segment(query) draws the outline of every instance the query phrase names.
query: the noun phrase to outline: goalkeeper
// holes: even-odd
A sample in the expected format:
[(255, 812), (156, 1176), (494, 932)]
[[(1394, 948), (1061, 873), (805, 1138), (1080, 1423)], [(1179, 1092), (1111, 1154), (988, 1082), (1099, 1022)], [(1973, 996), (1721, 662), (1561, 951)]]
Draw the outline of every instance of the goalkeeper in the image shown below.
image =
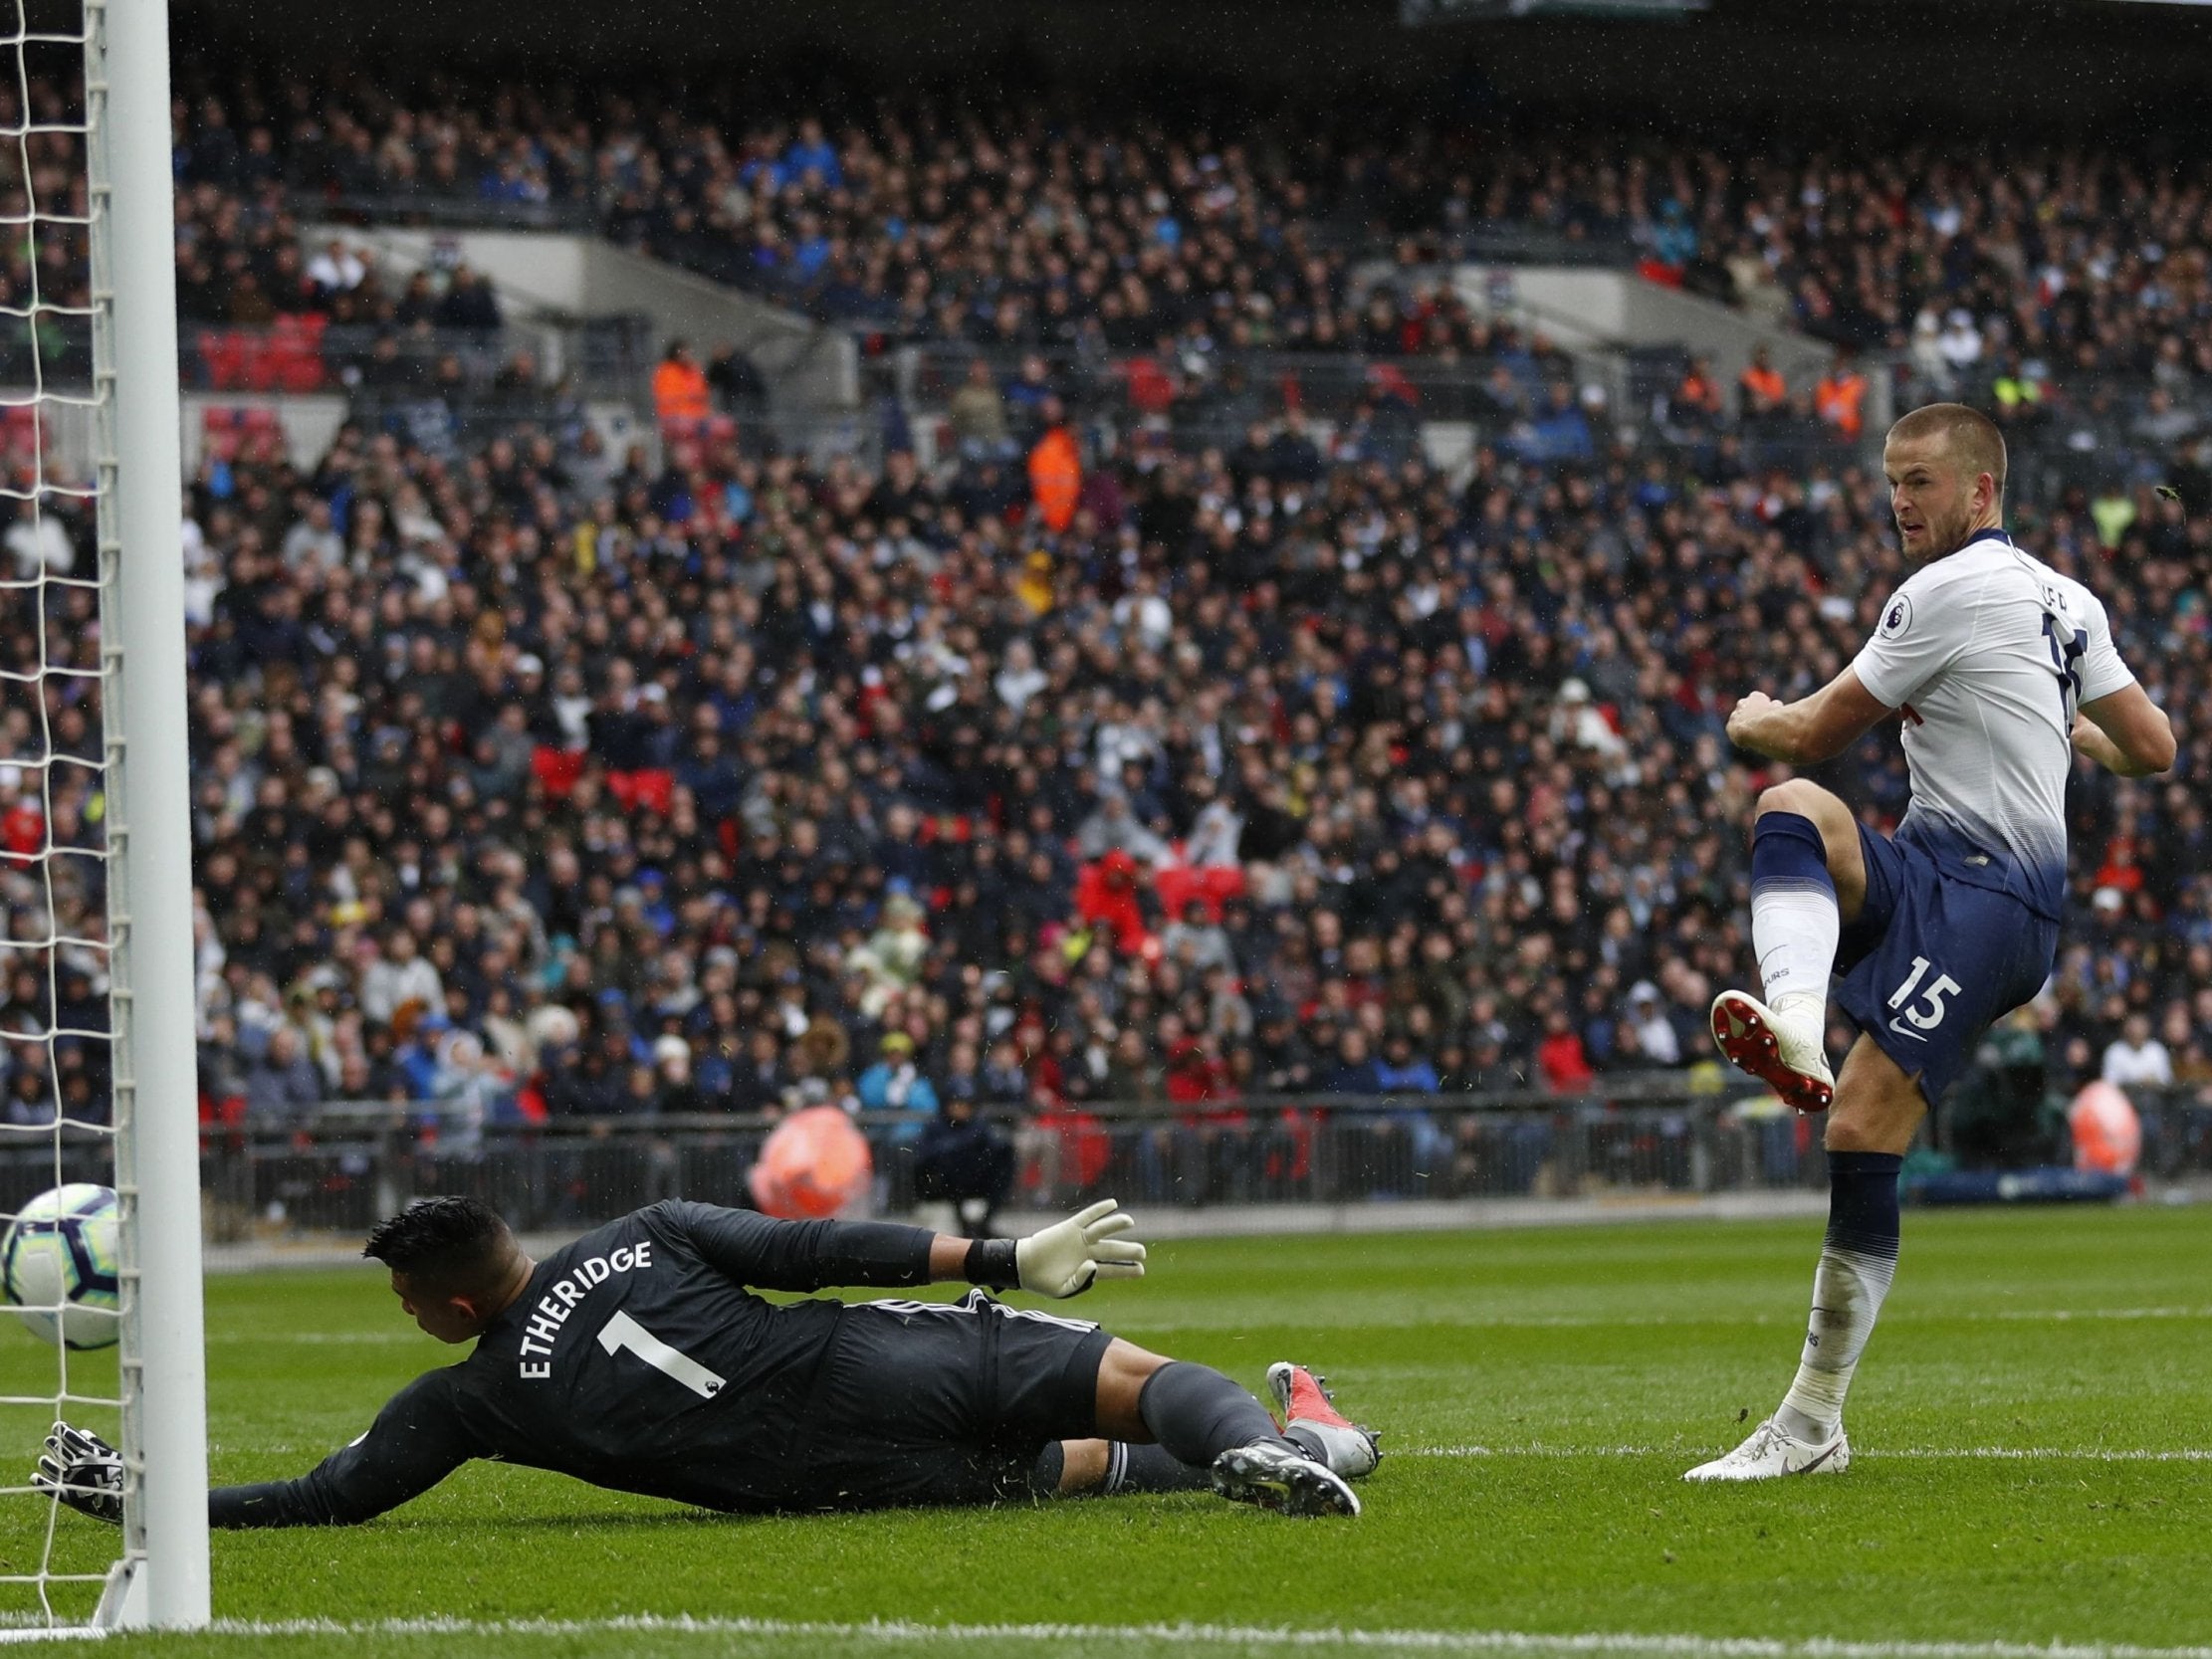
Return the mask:
[[(969, 1240), (887, 1223), (787, 1222), (678, 1199), (638, 1210), (536, 1262), (494, 1210), (469, 1197), (423, 1200), (372, 1230), (363, 1253), (387, 1266), (400, 1306), (434, 1339), (477, 1346), (463, 1362), (425, 1374), (393, 1396), (363, 1436), (298, 1479), (211, 1491), (210, 1524), (233, 1528), (359, 1524), (409, 1501), (474, 1457), (554, 1470), (600, 1486), (735, 1513), (848, 1510), (917, 1504), (990, 1504), (1033, 1496), (1213, 1486), (1221, 1496), (1295, 1514), (1356, 1516), (1360, 1504), (1344, 1477), (1368, 1473), (1377, 1459), (1372, 1437), (1339, 1418), (1305, 1371), (1280, 1363), (1269, 1378), (1289, 1420), (1281, 1432), (1255, 1397), (1213, 1368), (1153, 1355), (1086, 1323), (1004, 1306), (987, 1290), (1016, 1288), (1064, 1299), (1103, 1277), (1141, 1277), (1145, 1252), (1110, 1199), (1021, 1240)], [(94, 1435), (57, 1423), (36, 1478), (41, 1488), (100, 1519), (119, 1520), (120, 1462)], [(984, 1286), (957, 1303), (767, 1301), (754, 1290), (808, 1293), (835, 1285), (903, 1287), (950, 1280)]]

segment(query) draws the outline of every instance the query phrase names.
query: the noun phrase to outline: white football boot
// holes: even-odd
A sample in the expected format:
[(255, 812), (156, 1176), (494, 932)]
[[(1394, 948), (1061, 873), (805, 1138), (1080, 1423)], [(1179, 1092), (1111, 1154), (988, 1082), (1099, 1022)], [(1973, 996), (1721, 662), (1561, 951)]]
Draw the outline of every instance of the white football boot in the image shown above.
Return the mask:
[(1820, 1473), (1843, 1473), (1850, 1465), (1849, 1441), (1840, 1423), (1833, 1438), (1824, 1443), (1807, 1443), (1788, 1434), (1771, 1419), (1762, 1422), (1742, 1444), (1723, 1456), (1690, 1469), (1682, 1478), (1692, 1482), (1744, 1482)]
[(1833, 1102), (1835, 1079), (1825, 1053), (1826, 999), (1810, 991), (1784, 996), (1772, 1008), (1745, 992), (1731, 989), (1717, 994), (1710, 1009), (1711, 1030), (1718, 1048), (1733, 1065), (1770, 1086), (1786, 1105), (1806, 1114), (1825, 1111)]
[(1288, 1361), (1276, 1361), (1269, 1368), (1265, 1376), (1286, 1436), (1318, 1452), (1329, 1468), (1347, 1479), (1360, 1479), (1372, 1473), (1382, 1457), (1376, 1433), (1350, 1421), (1337, 1410), (1325, 1381), (1304, 1367)]

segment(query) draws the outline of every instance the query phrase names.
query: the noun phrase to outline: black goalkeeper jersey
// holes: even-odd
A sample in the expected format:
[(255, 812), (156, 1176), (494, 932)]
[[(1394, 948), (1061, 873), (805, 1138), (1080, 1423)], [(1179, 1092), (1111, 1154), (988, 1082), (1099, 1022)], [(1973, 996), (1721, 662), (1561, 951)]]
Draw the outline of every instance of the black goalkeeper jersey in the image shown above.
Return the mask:
[(759, 1511), (809, 1506), (808, 1458), (817, 1383), (842, 1327), (857, 1311), (828, 1298), (774, 1305), (746, 1288), (809, 1293), (833, 1285), (912, 1286), (928, 1282), (931, 1232), (895, 1224), (784, 1221), (678, 1199), (640, 1210), (596, 1230), (538, 1264), (523, 1296), (489, 1327), (466, 1361), (421, 1376), (388, 1401), (364, 1435), (298, 1480), (215, 1490), (209, 1517), (218, 1528), (343, 1524), (367, 1520), (417, 1496), (470, 1459), (483, 1458), (553, 1470), (598, 1485), (725, 1511)]

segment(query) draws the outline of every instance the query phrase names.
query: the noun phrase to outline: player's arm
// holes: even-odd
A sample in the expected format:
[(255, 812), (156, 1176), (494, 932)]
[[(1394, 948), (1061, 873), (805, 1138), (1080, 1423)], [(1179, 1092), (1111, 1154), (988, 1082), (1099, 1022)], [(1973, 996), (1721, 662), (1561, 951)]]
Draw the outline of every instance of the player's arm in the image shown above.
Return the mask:
[(680, 1231), (705, 1260), (735, 1282), (757, 1288), (804, 1293), (839, 1286), (908, 1287), (935, 1282), (966, 1282), (1063, 1297), (1079, 1293), (1097, 1277), (1135, 1277), (1143, 1274), (1144, 1246), (1119, 1237), (1135, 1224), (1109, 1199), (1023, 1240), (968, 1240), (891, 1222), (779, 1221), (757, 1213), (677, 1200), (654, 1208), (660, 1224)]
[(2139, 777), (2164, 772), (2175, 762), (2176, 744), (2168, 716), (2153, 703), (2121, 659), (2103, 605), (2092, 595), (2082, 621), (2078, 711), (2070, 737), (2076, 750), (2120, 776)]
[(1821, 762), (1840, 754), (1893, 711), (1868, 691), (1855, 667), (1848, 666), (1821, 691), (1786, 705), (1761, 692), (1750, 692), (1738, 704), (1727, 722), (1727, 735), (1734, 744), (1771, 759), (1799, 766)]
[(209, 1523), (217, 1529), (235, 1529), (357, 1524), (371, 1519), (422, 1494), (479, 1452), (458, 1418), (450, 1373), (436, 1370), (417, 1379), (389, 1400), (365, 1434), (296, 1480), (214, 1488), (209, 1492)]
[[(292, 1480), (212, 1489), (209, 1494), (209, 1524), (218, 1530), (360, 1524), (419, 1495), (477, 1453), (457, 1418), (449, 1374), (434, 1371), (416, 1380), (387, 1403), (367, 1432), (304, 1476)], [(121, 1524), (123, 1471), (120, 1455), (97, 1434), (59, 1422), (47, 1438), (31, 1484), (81, 1513), (115, 1526)]]
[(2075, 749), (2119, 776), (2140, 777), (2164, 772), (2173, 765), (2178, 750), (2168, 716), (2149, 699), (2138, 683), (2133, 683), (2080, 707), (2071, 736)]

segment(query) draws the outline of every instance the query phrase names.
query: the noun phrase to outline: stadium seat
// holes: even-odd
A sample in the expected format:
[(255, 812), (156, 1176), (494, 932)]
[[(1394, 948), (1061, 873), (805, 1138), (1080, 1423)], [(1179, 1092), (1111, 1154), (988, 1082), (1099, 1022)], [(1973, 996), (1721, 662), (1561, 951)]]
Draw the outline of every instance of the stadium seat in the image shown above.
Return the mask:
[(667, 769), (635, 769), (620, 771), (610, 771), (605, 774), (607, 790), (627, 813), (643, 809), (665, 818), (672, 806), (675, 774)]
[(557, 800), (564, 799), (571, 793), (586, 767), (588, 757), (583, 751), (573, 751), (540, 744), (532, 753), (532, 770), (549, 797)]

